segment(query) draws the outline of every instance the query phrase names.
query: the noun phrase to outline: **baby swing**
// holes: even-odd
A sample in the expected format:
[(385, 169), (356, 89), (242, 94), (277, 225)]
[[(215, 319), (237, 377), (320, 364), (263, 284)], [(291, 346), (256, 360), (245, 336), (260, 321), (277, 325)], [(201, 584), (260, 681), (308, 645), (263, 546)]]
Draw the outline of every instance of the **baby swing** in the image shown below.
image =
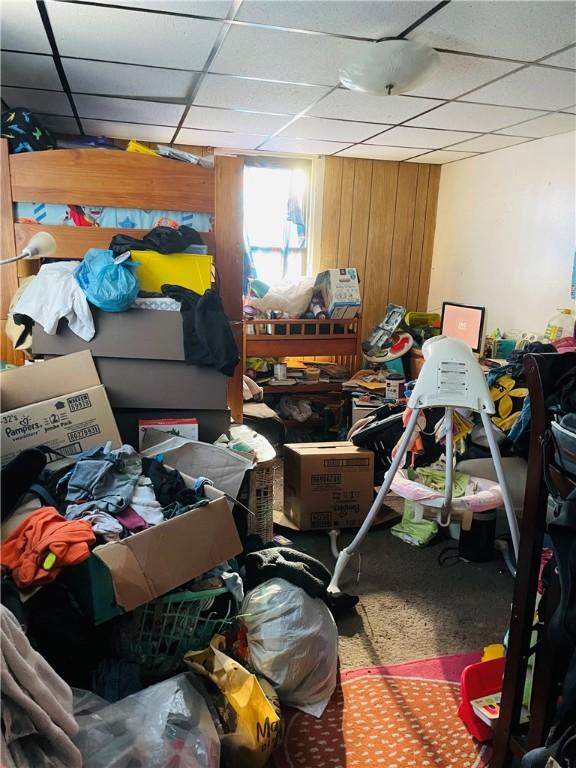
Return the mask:
[[(340, 551), (328, 590), (332, 593), (339, 593), (339, 580), (346, 566), (364, 539), (388, 492), (392, 489), (401, 496), (415, 500), (424, 507), (438, 508), (437, 518), (440, 525), (447, 526), (454, 511), (469, 517), (476, 511), (483, 511), (504, 505), (512, 540), (514, 555), (518, 557), (519, 529), (504, 475), (499, 449), (492, 427), (490, 416), (495, 413), (495, 408), (482, 370), (470, 347), (462, 341), (444, 336), (437, 336), (426, 341), (422, 348), (425, 361), (408, 403), (411, 414), (392, 462), (384, 477), (382, 485), (365, 520), (350, 545)], [(485, 430), (498, 481), (497, 486), (488, 481), (477, 481), (480, 492), (452, 500), (454, 444), (453, 421), (455, 408), (467, 408), (479, 413)], [(424, 486), (409, 480), (402, 473), (396, 478), (399, 468), (404, 464), (407, 451), (417, 427), (418, 419), (423, 409), (445, 407), (446, 473), (445, 491), (443, 495), (430, 489), (420, 491)]]

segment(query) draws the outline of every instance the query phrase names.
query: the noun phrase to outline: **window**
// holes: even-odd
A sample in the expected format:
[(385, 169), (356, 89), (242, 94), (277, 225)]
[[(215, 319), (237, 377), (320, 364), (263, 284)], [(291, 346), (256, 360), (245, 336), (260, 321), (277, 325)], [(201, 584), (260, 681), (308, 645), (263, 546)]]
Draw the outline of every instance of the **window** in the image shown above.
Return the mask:
[(310, 163), (303, 163), (271, 165), (267, 164), (246, 165), (244, 172), (244, 211), (245, 233), (247, 244), (248, 273), (245, 277), (255, 277), (269, 284), (296, 279), (307, 272), (307, 214), (309, 191)]

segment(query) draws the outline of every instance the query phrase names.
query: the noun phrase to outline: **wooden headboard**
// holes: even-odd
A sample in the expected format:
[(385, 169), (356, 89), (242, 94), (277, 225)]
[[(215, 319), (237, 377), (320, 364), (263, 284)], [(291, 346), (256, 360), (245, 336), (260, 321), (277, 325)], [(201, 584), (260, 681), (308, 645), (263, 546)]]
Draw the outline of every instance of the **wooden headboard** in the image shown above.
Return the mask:
[[(146, 230), (113, 228), (60, 226), (14, 222), (14, 202), (37, 202), (210, 213), (214, 215), (214, 232), (201, 234), (215, 263), (221, 282), (220, 290), (226, 312), (230, 320), (242, 322), (243, 218), (243, 160), (236, 157), (216, 157), (214, 170), (165, 158), (117, 150), (93, 149), (58, 150), (9, 155), (6, 140), (1, 140), (2, 206), (1, 259), (17, 255), (37, 231), (48, 231), (56, 238), (58, 259), (81, 259), (89, 247), (107, 248), (113, 236), (121, 232), (140, 238)], [(22, 355), (14, 351), (4, 335), (4, 325), (10, 301), (20, 279), (36, 272), (39, 266), (36, 260), (24, 260), (0, 268), (1, 292), (0, 323), (2, 327), (1, 359), (22, 364)], [(241, 387), (241, 363), (229, 389), (229, 402), (235, 418), (241, 417), (242, 396)], [(237, 339), (242, 350), (240, 324)]]

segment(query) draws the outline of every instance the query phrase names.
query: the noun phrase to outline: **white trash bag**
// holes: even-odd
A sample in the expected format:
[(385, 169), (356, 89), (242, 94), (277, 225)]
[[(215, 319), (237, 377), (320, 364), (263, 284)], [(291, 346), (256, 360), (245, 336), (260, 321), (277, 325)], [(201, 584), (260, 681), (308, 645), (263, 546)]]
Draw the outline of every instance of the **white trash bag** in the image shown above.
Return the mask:
[(271, 286), (262, 298), (250, 297), (249, 304), (263, 312), (274, 310), (285, 312), (292, 318), (299, 318), (308, 308), (314, 292), (315, 277), (302, 277), (297, 283), (285, 282)]
[(322, 715), (336, 687), (338, 652), (338, 636), (335, 622), (328, 608), (322, 600), (310, 597), (304, 590), (283, 579), (275, 578), (260, 585), (248, 593), (242, 605), (241, 614), (247, 629), (249, 660), (257, 672), (267, 677), (277, 690), (281, 702), (316, 717)]

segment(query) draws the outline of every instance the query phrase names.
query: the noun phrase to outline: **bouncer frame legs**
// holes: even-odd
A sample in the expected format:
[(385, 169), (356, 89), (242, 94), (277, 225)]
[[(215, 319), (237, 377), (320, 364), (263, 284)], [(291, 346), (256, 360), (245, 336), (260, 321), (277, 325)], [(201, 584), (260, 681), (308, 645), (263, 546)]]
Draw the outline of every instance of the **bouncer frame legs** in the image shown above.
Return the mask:
[(349, 561), (361, 544), (369, 530), (376, 515), (380, 509), (384, 499), (390, 489), (393, 480), (399, 468), (404, 461), (410, 440), (415, 430), (418, 417), (422, 409), (414, 409), (402, 437), (396, 454), (389, 469), (386, 473), (383, 483), (373, 503), (367, 516), (352, 542), (339, 553), (333, 575), (328, 588), (328, 593), (340, 593), (339, 580)]

